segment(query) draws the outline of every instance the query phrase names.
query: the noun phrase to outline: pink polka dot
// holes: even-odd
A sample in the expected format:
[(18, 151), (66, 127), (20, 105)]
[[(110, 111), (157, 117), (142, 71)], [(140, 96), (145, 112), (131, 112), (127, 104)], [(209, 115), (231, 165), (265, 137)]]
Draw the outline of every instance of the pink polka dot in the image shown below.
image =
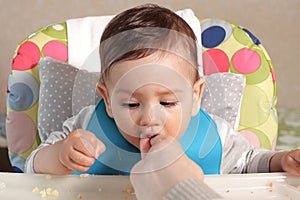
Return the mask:
[(252, 50), (247, 48), (243, 48), (235, 53), (232, 59), (232, 63), (234, 68), (239, 72), (243, 74), (249, 74), (254, 72), (260, 67), (261, 61), (259, 54)]
[(53, 58), (57, 60), (59, 60), (63, 62), (66, 62), (68, 58), (68, 50), (66, 45), (60, 42), (56, 41), (51, 41), (47, 43), (46, 43), (43, 49), (44, 56), (52, 57)]
[(204, 73), (205, 75), (209, 75), (215, 73), (224, 72), (228, 72), (229, 70), (229, 60), (226, 54), (226, 53), (219, 49), (209, 49), (203, 53), (203, 65)]
[(258, 148), (259, 148), (261, 144), (260, 145), (260, 141), (256, 134), (248, 130), (241, 130), (243, 131), (238, 132), (242, 135), (254, 146)]
[(34, 122), (33, 122), (29, 116), (24, 113), (20, 112), (10, 112), (7, 116), (6, 131), (7, 129), (7, 140), (8, 146), (11, 152), (17, 154), (23, 153), (24, 152), (31, 148), (31, 147), (34, 143), (36, 136), (36, 130)]
[(13, 70), (27, 70), (33, 68), (39, 62), (40, 58), (40, 52), (39, 48), (35, 43), (28, 41), (24, 42), (19, 48), (16, 56), (13, 60), (12, 67)]

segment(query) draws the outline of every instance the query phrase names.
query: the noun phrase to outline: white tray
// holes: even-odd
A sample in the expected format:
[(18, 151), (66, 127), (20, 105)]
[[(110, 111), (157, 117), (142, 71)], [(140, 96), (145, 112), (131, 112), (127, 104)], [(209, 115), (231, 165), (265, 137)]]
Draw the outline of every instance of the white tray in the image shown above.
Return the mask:
[[(131, 192), (131, 185), (128, 177), (124, 176), (93, 176), (83, 177), (71, 175), (67, 176), (32, 175), (28, 174), (0, 173), (0, 200), (16, 200), (20, 199), (41, 200), (67, 200), (114, 199), (121, 199), (127, 200), (136, 199), (134, 193)], [(211, 175), (205, 176), (205, 182), (222, 196), (229, 199), (248, 199), (263, 200), (268, 199), (293, 200), (300, 199), (300, 191), (297, 186), (300, 186), (300, 178), (289, 175), (285, 173), (269, 173), (267, 174), (254, 174), (232, 175)], [(48, 188), (58, 191), (58, 196), (52, 195), (46, 195), (43, 197), (42, 192)]]
[(285, 173), (263, 173), (259, 174), (255, 173), (256, 174), (243, 174), (211, 176), (206, 176), (205, 181), (211, 187), (224, 198), (233, 199), (247, 199), (264, 200), (268, 199), (277, 200), (300, 200), (300, 189), (297, 187), (300, 187), (300, 177), (292, 176)]

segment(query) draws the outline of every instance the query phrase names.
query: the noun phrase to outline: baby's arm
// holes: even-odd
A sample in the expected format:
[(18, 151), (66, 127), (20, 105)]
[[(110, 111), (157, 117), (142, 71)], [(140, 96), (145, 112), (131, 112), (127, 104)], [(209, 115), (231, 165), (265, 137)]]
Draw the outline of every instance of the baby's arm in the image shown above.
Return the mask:
[(240, 134), (236, 131), (232, 129), (231, 125), (221, 118), (216, 116), (211, 115), (217, 124), (222, 143), (222, 156), (221, 173), (227, 174), (230, 173), (258, 173), (269, 172), (269, 163), (271, 158), (276, 152), (258, 148), (253, 147), (246, 139), (245, 137)]
[(271, 159), (270, 162), (270, 172), (278, 172), (285, 171), (290, 173), (294, 175), (300, 175), (300, 150), (298, 149), (295, 150), (276, 153)]
[[(94, 110), (94, 106), (90, 106), (83, 109), (76, 115), (71, 118), (67, 119), (63, 124), (63, 131), (55, 131), (48, 135), (47, 134), (41, 135), (42, 142), (38, 148), (34, 150), (26, 160), (24, 172), (29, 173), (37, 173), (37, 172), (41, 173), (42, 171), (45, 173), (53, 173), (46, 168), (56, 169), (51, 167), (54, 167), (61, 163), (57, 163), (58, 160), (51, 160), (53, 155), (54, 157), (58, 152), (53, 151), (59, 149), (61, 144), (74, 130), (86, 127), (86, 125), (91, 115)], [(58, 169), (62, 174), (61, 170), (63, 169)], [(38, 152), (41, 155), (37, 156)], [(53, 164), (54, 166), (50, 166)]]
[(95, 160), (100, 154), (104, 152), (105, 148), (104, 144), (100, 141), (97, 138), (93, 133), (80, 129), (78, 129), (73, 131), (63, 140), (57, 142), (52, 145), (45, 146), (45, 147), (40, 149), (36, 154), (33, 164), (34, 170), (37, 173), (63, 174), (69, 174), (73, 171), (78, 171), (82, 172), (88, 170)]

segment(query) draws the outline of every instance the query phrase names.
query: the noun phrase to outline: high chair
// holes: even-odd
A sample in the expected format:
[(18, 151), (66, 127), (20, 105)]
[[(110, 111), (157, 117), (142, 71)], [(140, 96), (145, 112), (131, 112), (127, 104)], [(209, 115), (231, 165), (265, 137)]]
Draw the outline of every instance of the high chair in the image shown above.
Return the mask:
[[(47, 136), (41, 134), (38, 120), (39, 100), (41, 93), (39, 89), (40, 85), (40, 81), (38, 64), (41, 58), (45, 57), (49, 57), (62, 62), (69, 63), (78, 68), (96, 72), (100, 69), (87, 69), (91, 62), (99, 62), (95, 57), (98, 52), (96, 50), (99, 43), (95, 43), (95, 36), (97, 39), (112, 16), (104, 16), (102, 17), (94, 17), (75, 19), (41, 28), (20, 42), (15, 52), (12, 65), (12, 70), (9, 76), (7, 95), (7, 113), (6, 130), (10, 160), (13, 167), (16, 172), (23, 172), (26, 159), (30, 154)], [(220, 19), (202, 19), (197, 21), (201, 27), (202, 49), (202, 55), (198, 55), (203, 58), (203, 73), (204, 77), (217, 73), (229, 72), (235, 74), (240, 74), (244, 75), (246, 82), (242, 95), (242, 100), (239, 109), (237, 130), (242, 134), (255, 146), (270, 149), (275, 149), (277, 136), (278, 126), (276, 106), (277, 97), (275, 73), (271, 60), (266, 51), (258, 39), (247, 29), (231, 22)], [(80, 25), (86, 23), (88, 21), (89, 27), (84, 34), (75, 36), (73, 35), (77, 30), (74, 24)], [(61, 124), (62, 120), (58, 116), (52, 116), (55, 123)], [(77, 43), (70, 43), (71, 37)], [(66, 117), (70, 117), (74, 113), (70, 112)], [(79, 61), (77, 57), (86, 57)], [(85, 49), (88, 45), (89, 50)]]

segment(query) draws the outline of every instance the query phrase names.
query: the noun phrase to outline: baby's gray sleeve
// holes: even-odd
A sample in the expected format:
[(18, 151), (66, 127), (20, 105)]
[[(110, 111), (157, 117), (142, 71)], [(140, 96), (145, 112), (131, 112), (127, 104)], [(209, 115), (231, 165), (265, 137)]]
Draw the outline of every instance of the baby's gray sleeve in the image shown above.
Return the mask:
[(47, 138), (43, 141), (41, 141), (41, 144), (33, 151), (31, 153), (26, 160), (24, 168), (24, 172), (27, 173), (35, 173), (34, 169), (33, 168), (33, 161), (35, 156), (38, 151), (46, 146), (51, 145), (66, 138), (68, 134), (69, 134), (74, 130), (78, 129), (85, 128), (91, 115), (94, 110), (94, 106), (90, 106), (83, 108), (78, 114), (68, 119), (63, 123), (62, 127), (62, 131), (55, 131), (49, 134)]
[(271, 157), (277, 152), (264, 149), (260, 148), (256, 148), (251, 144), (249, 142), (244, 136), (240, 134), (236, 131), (224, 120), (220, 118), (213, 116), (214, 119), (218, 127), (218, 129), (222, 142), (222, 154), (221, 173), (226, 174), (235, 173), (233, 174), (242, 173), (264, 173), (269, 172), (269, 164)]

